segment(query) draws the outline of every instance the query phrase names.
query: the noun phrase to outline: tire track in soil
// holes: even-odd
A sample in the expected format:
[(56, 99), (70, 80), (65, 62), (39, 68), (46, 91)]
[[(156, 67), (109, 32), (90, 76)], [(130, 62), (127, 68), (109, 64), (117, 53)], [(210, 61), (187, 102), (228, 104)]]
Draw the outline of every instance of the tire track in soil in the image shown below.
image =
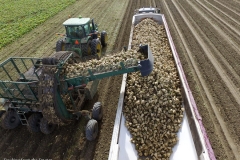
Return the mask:
[[(183, 3), (182, 8), (185, 8), (183, 6), (185, 6), (186, 7), (186, 5), (185, 5)], [(194, 47), (195, 51), (193, 50), (192, 52), (196, 52), (196, 49), (195, 48), (197, 48), (195, 47), (195, 48)], [(215, 138), (211, 139), (210, 140), (216, 141), (214, 140)], [(172, 11), (174, 10), (174, 8), (171, 8)], [(185, 24), (182, 24), (178, 26), (181, 26)], [(179, 18), (176, 18), (177, 21)], [(206, 121), (206, 119), (203, 119), (203, 121), (205, 120)], [(225, 157), (221, 155), (221, 157)], [(198, 98), (197, 98), (197, 101), (198, 101)], [(209, 117), (212, 117), (209, 115)], [(221, 150), (218, 148), (218, 150)], [(209, 130), (208, 130), (209, 131), (210, 129), (208, 128)], [(176, 14), (179, 15), (179, 14)], [(192, 39), (191, 39), (192, 42)], [(200, 53), (197, 53), (200, 54)], [(188, 78), (189, 78), (189, 75)], [(188, 69), (188, 70), (190, 70)], [(173, 4), (172, 4), (173, 5)], [(176, 9), (175, 9), (176, 10)], [(191, 12), (190, 12), (191, 13)], [(177, 16), (176, 16), (177, 17)], [(181, 20), (180, 20), (181, 21)], [(179, 23), (179, 22), (178, 22)], [(182, 23), (182, 22), (181, 23)], [(175, 26), (176, 27), (176, 26)], [(178, 31), (179, 32), (179, 31)], [(186, 34), (187, 35), (187, 34)], [(189, 38), (189, 37), (188, 37)], [(182, 47), (181, 47), (182, 48)], [(180, 53), (180, 52), (179, 52)], [(204, 93), (204, 92), (203, 92)], [(199, 103), (199, 102), (198, 102)], [(199, 106), (199, 105), (198, 105)], [(206, 114), (206, 113), (205, 113)], [(207, 117), (208, 117), (208, 116)], [(221, 153), (220, 153), (221, 154)]]

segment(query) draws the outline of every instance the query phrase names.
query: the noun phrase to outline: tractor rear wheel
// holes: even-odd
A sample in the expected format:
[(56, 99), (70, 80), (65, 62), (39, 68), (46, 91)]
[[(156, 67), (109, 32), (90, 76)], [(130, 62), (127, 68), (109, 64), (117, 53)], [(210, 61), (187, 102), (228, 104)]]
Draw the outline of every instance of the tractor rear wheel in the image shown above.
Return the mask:
[(89, 120), (86, 126), (86, 136), (87, 140), (91, 141), (95, 140), (98, 134), (98, 122), (96, 120), (92, 119), (90, 120)]
[(93, 107), (92, 114), (92, 118), (96, 120), (101, 120), (103, 116), (103, 114), (101, 102), (96, 102)]
[(28, 130), (33, 133), (34, 132), (40, 132), (40, 124), (42, 117), (43, 116), (39, 113), (33, 113), (28, 119)]
[(13, 129), (17, 127), (20, 123), (20, 121), (19, 117), (16, 112), (17, 111), (13, 111), (11, 110), (6, 112), (2, 115), (1, 120), (1, 126), (5, 129)]
[(40, 122), (40, 128), (41, 132), (45, 134), (49, 134), (53, 132), (56, 126), (55, 124), (52, 124), (48, 122), (45, 118), (42, 118)]
[(100, 59), (102, 55), (102, 50), (101, 43), (99, 39), (93, 39), (91, 43), (91, 51), (92, 55), (96, 55), (96, 53), (99, 59)]
[(0, 119), (2, 116), (6, 111), (5, 110), (1, 110), (0, 113)]
[(90, 55), (91, 53), (91, 40), (90, 40), (86, 43), (81, 45), (82, 49), (82, 52), (84, 56)]
[(108, 38), (107, 32), (106, 31), (102, 31), (101, 34), (101, 43), (104, 48), (107, 44)]
[(1, 119), (2, 115), (6, 112), (5, 110), (1, 110), (0, 113), (0, 122), (1, 124)]
[(65, 46), (64, 39), (61, 39), (57, 41), (56, 44), (56, 52), (61, 51), (65, 51)]

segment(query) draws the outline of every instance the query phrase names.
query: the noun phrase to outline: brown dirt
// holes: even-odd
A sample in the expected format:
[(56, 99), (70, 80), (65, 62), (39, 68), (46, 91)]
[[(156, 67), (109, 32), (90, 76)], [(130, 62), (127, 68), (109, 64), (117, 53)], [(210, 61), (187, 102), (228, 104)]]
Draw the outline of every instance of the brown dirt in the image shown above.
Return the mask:
[(240, 42), (239, 35), (240, 31), (239, 26), (239, 2), (234, 1), (230, 1), (227, 4), (224, 0), (218, 1), (213, 0), (207, 1), (174, 1), (160, 1), (161, 8), (167, 19), (170, 29), (172, 35), (186, 75), (198, 107), (200, 113), (203, 119), (204, 126), (206, 129), (212, 146), (217, 159), (240, 159), (240, 148), (239, 144), (240, 139), (239, 132), (240, 115), (239, 98), (239, 77), (240, 73), (239, 62), (239, 46)]
[[(184, 0), (178, 1), (153, 0), (149, 1), (143, 0), (103, 0), (97, 0), (93, 1), (83, 0), (75, 3), (67, 8), (15, 42), (2, 49), (0, 52), (1, 61), (11, 56), (23, 56), (38, 57), (47, 56), (53, 53), (55, 49), (55, 43), (59, 37), (54, 36), (56, 32), (64, 33), (64, 29), (61, 24), (71, 14), (74, 18), (80, 14), (84, 17), (92, 17), (100, 26), (100, 30), (105, 29), (109, 35), (109, 44), (106, 52), (110, 52), (113, 50), (120, 50), (123, 46), (127, 46), (134, 9), (145, 6), (145, 7), (157, 5), (165, 15), (186, 75), (204, 124), (217, 159), (240, 159), (240, 135), (239, 137), (240, 130), (239, 126), (240, 122), (240, 102), (238, 97), (240, 96), (240, 69), (239, 65), (240, 57), (240, 51), (239, 47), (240, 41), (239, 35), (240, 31), (239, 27), (240, 21), (239, 9), (240, 5), (239, 1), (232, 0), (228, 1), (223, 0), (195, 1), (190, 1)], [(107, 159), (109, 150), (121, 82), (121, 76), (117, 76), (101, 80), (97, 94), (92, 102), (87, 102), (85, 108), (89, 110), (96, 101), (101, 101), (104, 107), (103, 109), (104, 115), (103, 119), (100, 123), (100, 133), (96, 141), (90, 142), (86, 141), (84, 134), (84, 119), (74, 122), (67, 126), (59, 127), (50, 135), (44, 135), (40, 133), (34, 134), (29, 133), (24, 125), (12, 130), (6, 130), (0, 129), (1, 140), (0, 143), (0, 159), (7, 158), (41, 158), (64, 159)]]

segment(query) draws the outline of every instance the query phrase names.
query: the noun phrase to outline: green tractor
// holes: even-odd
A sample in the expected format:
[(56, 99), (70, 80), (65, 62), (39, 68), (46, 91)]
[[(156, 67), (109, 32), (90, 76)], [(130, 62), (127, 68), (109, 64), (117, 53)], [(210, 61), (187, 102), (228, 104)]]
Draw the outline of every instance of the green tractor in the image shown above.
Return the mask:
[(70, 18), (63, 23), (63, 26), (64, 24), (66, 31), (66, 35), (65, 33), (64, 37), (57, 41), (56, 46), (56, 52), (63, 51), (74, 51), (75, 53), (74, 57), (84, 58), (82, 57), (96, 56), (97, 58), (101, 58), (102, 56), (102, 47), (106, 47), (108, 38), (106, 31), (102, 31), (101, 34), (98, 32), (98, 28), (97, 24), (95, 24), (93, 19), (88, 18), (84, 18), (78, 17), (80, 18)]

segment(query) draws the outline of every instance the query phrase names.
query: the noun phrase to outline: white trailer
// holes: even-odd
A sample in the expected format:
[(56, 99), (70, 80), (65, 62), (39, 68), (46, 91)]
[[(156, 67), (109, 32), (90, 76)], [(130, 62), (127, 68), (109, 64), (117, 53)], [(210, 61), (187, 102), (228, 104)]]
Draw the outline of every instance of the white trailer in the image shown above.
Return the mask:
[[(134, 28), (142, 19), (147, 18), (152, 18), (161, 25), (164, 25), (168, 38), (169, 43), (172, 51), (175, 62), (181, 82), (181, 89), (185, 111), (181, 129), (179, 130), (178, 135), (179, 140), (173, 149), (173, 153), (170, 158), (172, 160), (193, 160), (197, 159), (204, 160), (214, 160), (216, 159), (208, 138), (207, 134), (205, 130), (194, 99), (185, 76), (178, 54), (176, 50), (164, 15), (154, 12), (150, 12), (146, 13), (136, 13), (133, 17), (130, 36), (128, 49), (131, 49), (131, 45)], [(131, 135), (125, 126), (125, 119), (122, 110), (124, 106), (124, 98), (126, 82), (127, 78), (127, 74), (124, 73), (122, 83), (116, 116), (112, 137), (110, 149), (109, 154), (109, 160), (137, 160), (138, 158), (137, 152), (134, 145), (130, 141)]]

